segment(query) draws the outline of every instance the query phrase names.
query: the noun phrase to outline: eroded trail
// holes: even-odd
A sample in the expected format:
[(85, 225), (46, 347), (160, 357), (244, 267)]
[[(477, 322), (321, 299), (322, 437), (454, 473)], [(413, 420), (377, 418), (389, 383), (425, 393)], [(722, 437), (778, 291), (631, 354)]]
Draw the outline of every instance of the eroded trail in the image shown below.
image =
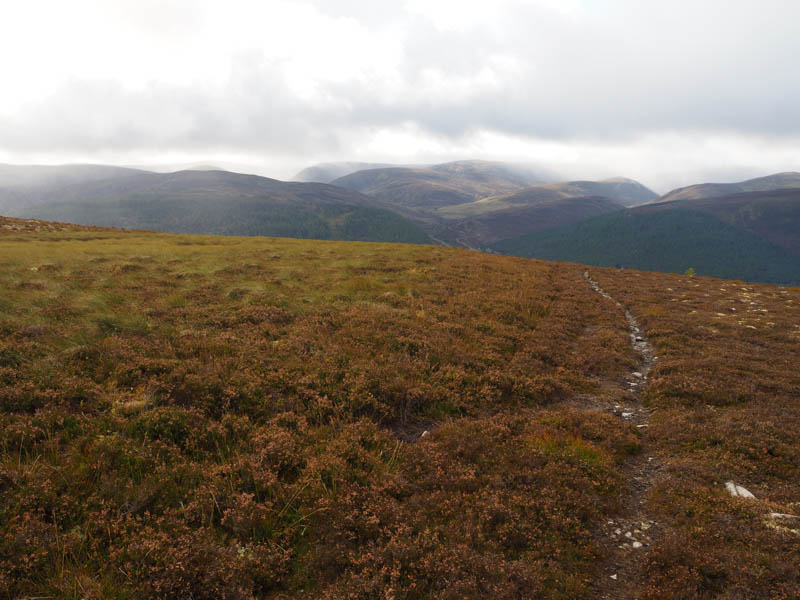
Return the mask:
[(660, 464), (648, 451), (647, 432), (651, 412), (643, 405), (642, 396), (647, 385), (649, 372), (657, 359), (652, 346), (634, 316), (625, 307), (606, 292), (590, 276), (586, 270), (584, 276), (595, 291), (624, 310), (630, 333), (631, 344), (639, 359), (638, 369), (630, 373), (620, 385), (623, 389), (622, 400), (612, 406), (597, 407), (610, 412), (641, 430), (642, 450), (622, 466), (621, 470), (629, 487), (629, 492), (616, 518), (606, 521), (597, 533), (604, 557), (594, 589), (598, 598), (637, 598), (643, 578), (647, 549), (660, 532), (659, 523), (651, 519), (646, 510), (645, 501), (649, 490), (659, 476)]

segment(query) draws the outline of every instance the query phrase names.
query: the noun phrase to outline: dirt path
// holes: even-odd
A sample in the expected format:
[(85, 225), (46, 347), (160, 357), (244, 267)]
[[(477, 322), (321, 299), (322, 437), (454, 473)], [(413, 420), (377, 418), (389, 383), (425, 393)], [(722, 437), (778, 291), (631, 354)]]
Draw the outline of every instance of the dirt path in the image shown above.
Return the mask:
[(599, 544), (605, 557), (599, 571), (599, 576), (593, 587), (597, 598), (630, 599), (637, 598), (641, 585), (648, 547), (660, 533), (660, 525), (650, 518), (645, 509), (645, 501), (649, 490), (660, 475), (661, 467), (657, 460), (648, 453), (648, 432), (650, 412), (642, 403), (642, 394), (647, 385), (649, 371), (657, 359), (652, 346), (633, 315), (622, 305), (601, 288), (586, 270), (584, 275), (591, 287), (602, 296), (624, 310), (629, 327), (631, 343), (639, 358), (638, 369), (630, 373), (620, 385), (625, 392), (620, 405), (594, 407), (611, 412), (621, 419), (631, 423), (641, 431), (642, 452), (621, 466), (621, 471), (629, 486), (629, 492), (616, 518), (608, 520), (597, 532)]

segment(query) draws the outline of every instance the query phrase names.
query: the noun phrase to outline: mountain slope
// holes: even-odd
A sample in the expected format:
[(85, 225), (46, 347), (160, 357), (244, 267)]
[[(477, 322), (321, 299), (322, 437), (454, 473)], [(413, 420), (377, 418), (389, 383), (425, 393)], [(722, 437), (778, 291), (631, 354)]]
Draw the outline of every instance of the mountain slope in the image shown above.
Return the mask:
[(726, 196), (737, 193), (750, 192), (769, 191), (781, 189), (800, 188), (800, 172), (785, 172), (763, 177), (747, 180), (742, 182), (725, 184), (713, 183), (700, 184), (679, 188), (664, 195), (658, 202), (665, 202), (677, 200), (689, 200), (710, 198)]
[(560, 228), (526, 235), (494, 244), (491, 248), (503, 254), (575, 262), (600, 266), (618, 266), (652, 271), (682, 273), (690, 267), (700, 274), (726, 278), (800, 285), (800, 261), (783, 250), (752, 233), (732, 227), (709, 215), (689, 209), (667, 211), (662, 214), (630, 211), (605, 215)]
[[(585, 220), (598, 215), (622, 210), (623, 206), (605, 197), (564, 197), (552, 191), (547, 194), (536, 192), (537, 202), (515, 204), (510, 201), (503, 207), (495, 206), (495, 210), (473, 213), (465, 218), (449, 220), (440, 226), (433, 235), (438, 239), (456, 245), (478, 248), (486, 248), (501, 240)], [(525, 191), (514, 196), (527, 195)], [(460, 209), (461, 205), (447, 208)]]
[(466, 203), (492, 195), (515, 192), (542, 180), (532, 171), (504, 164), (484, 161), (459, 161), (423, 168), (389, 168), (360, 171), (332, 181), (334, 185), (356, 190), (379, 199), (388, 204), (405, 211), (423, 212), (450, 205)]
[(779, 190), (773, 192), (737, 194), (729, 197), (653, 204), (593, 218), (583, 222), (501, 241), (493, 245), (493, 249), (501, 253), (608, 266), (614, 265), (658, 271), (681, 272), (691, 267), (701, 274), (746, 280), (796, 284), (800, 283), (800, 230), (796, 227), (800, 220), (800, 190)]
[(642, 204), (658, 196), (640, 183), (628, 179), (616, 178), (611, 180), (597, 181), (573, 181), (536, 185), (511, 194), (493, 196), (472, 202), (442, 207), (435, 214), (446, 221), (434, 234), (437, 239), (470, 247), (485, 247), (500, 240), (587, 219), (597, 215), (615, 211), (632, 204)]
[(338, 239), (424, 243), (429, 239), (417, 226), (382, 206), (373, 199), (353, 191), (322, 184), (288, 183), (257, 176), (218, 171), (183, 171), (169, 174), (147, 173), (111, 180), (75, 184), (41, 194), (26, 208), (10, 212), (11, 216), (22, 216), (95, 225), (184, 233), (279, 236), (324, 239)]

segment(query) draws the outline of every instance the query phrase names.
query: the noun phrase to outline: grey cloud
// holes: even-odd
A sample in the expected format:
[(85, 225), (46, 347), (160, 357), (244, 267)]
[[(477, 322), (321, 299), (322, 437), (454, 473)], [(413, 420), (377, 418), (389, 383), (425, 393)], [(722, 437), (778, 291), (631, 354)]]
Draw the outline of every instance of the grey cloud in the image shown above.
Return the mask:
[[(0, 119), (0, 147), (8, 151), (43, 151), (153, 150), (165, 147), (196, 150), (231, 149), (294, 155), (346, 152), (356, 139), (372, 129), (414, 123), (430, 133), (457, 141), (479, 129), (547, 139), (623, 140), (661, 131), (721, 131), (772, 136), (800, 135), (800, 80), (794, 67), (800, 44), (794, 28), (800, 9), (794, 2), (709, 2), (701, 3), (619, 2), (602, 14), (563, 15), (522, 3), (513, 6), (496, 24), (466, 31), (441, 31), (419, 16), (404, 16), (397, 6), (386, 11), (355, 2), (315, 3), (329, 14), (358, 18), (370, 28), (403, 22), (406, 34), (403, 60), (396, 74), (368, 74), (358, 79), (319, 85), (322, 101), (303, 99), (292, 94), (280, 68), (258, 54), (237, 57), (227, 84), (184, 86), (156, 83), (145, 90), (128, 90), (120, 83), (104, 81), (74, 81), (17, 115)], [(496, 86), (475, 77), (482, 69), (495, 70)], [(431, 72), (441, 76), (446, 84), (436, 88), (427, 87)], [(514, 67), (507, 72), (496, 66), (505, 60)]]

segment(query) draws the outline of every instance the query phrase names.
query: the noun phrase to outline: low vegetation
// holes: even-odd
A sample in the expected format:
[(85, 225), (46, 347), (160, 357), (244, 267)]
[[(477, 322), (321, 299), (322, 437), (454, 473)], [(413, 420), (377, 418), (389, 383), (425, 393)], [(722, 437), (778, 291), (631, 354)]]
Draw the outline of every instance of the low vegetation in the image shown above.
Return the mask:
[[(665, 474), (649, 493), (648, 504), (654, 518), (664, 524), (667, 533), (649, 552), (648, 580), (642, 583), (645, 598), (796, 598), (800, 593), (800, 535), (796, 520), (783, 523), (769, 518), (769, 513), (800, 514), (800, 354), (800, 291), (796, 289), (693, 277), (592, 269), (602, 286), (636, 313), (660, 356), (645, 397), (654, 411), (645, 440), (653, 453), (667, 466)], [(755, 494), (757, 501), (731, 497), (724, 486), (730, 479)]]
[[(646, 399), (656, 409), (649, 433), (589, 404), (606, 405), (625, 395), (617, 383), (639, 363), (630, 346), (624, 312), (588, 287), (581, 267), (427, 246), (173, 235), (60, 228), (53, 231), (0, 229), (0, 260), (0, 595), (7, 597), (112, 598), (595, 598), (603, 545), (597, 541), (599, 526), (619, 513), (631, 488), (624, 465), (647, 449), (669, 465), (670, 477), (653, 488), (647, 503), (668, 530), (648, 551), (648, 575), (641, 588), (644, 597), (753, 597), (797, 597), (797, 537), (764, 524), (764, 511), (795, 512), (800, 501), (797, 396), (798, 291), (689, 277), (607, 270), (592, 275), (636, 312), (660, 354)], [(725, 477), (747, 486), (762, 500), (756, 505), (725, 495)]]
[(5, 596), (248, 598), (252, 597), (411, 598), (499, 597), (587, 598), (596, 551), (591, 532), (626, 490), (615, 466), (638, 448), (637, 433), (608, 415), (589, 416), (558, 404), (575, 394), (599, 392), (596, 377), (618, 375), (632, 364), (623, 326), (584, 285), (577, 269), (443, 248), (103, 232), (35, 232), (1, 236), (0, 386), (0, 588)]

